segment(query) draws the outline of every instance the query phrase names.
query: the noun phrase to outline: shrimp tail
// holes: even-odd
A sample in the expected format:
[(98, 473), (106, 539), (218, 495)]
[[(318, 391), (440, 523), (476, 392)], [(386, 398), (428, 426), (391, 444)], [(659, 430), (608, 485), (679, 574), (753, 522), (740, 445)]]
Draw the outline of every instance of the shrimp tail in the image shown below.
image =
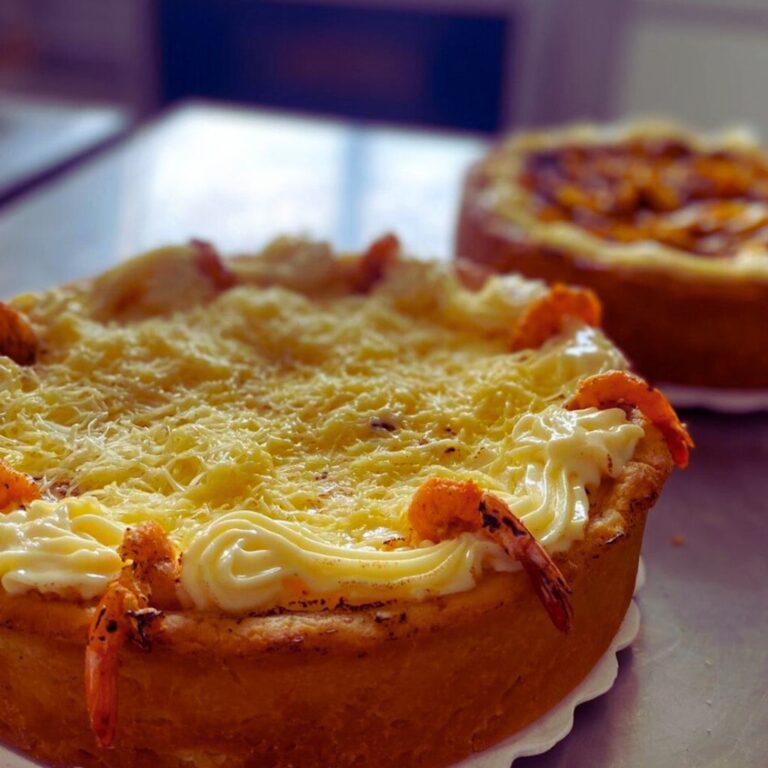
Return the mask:
[(564, 633), (568, 633), (572, 625), (573, 613), (569, 598), (571, 590), (565, 578), (551, 557), (530, 532), (521, 520), (512, 513), (507, 504), (492, 494), (484, 492), (481, 503), (481, 512), (483, 519), (483, 528), (489, 537), (497, 541), (507, 553), (521, 563), (528, 576), (535, 591), (555, 627)]
[(107, 748), (114, 746), (117, 718), (119, 653), (128, 635), (125, 610), (126, 590), (118, 581), (112, 583), (96, 608), (90, 623), (85, 658), (85, 684), (86, 700), (91, 727), (100, 747)]
[(90, 724), (98, 745), (102, 748), (113, 748), (116, 730), (118, 705), (117, 684), (118, 658), (117, 654), (101, 654), (89, 646), (86, 650), (85, 663), (86, 694)]
[(98, 745), (103, 748), (114, 747), (118, 712), (118, 686), (119, 654), (128, 641), (143, 650), (151, 649), (150, 630), (153, 622), (163, 612), (150, 605), (150, 599), (157, 599), (169, 608), (179, 607), (172, 595), (180, 565), (177, 551), (158, 524), (151, 522), (126, 530), (120, 552), (125, 563), (117, 579), (110, 584), (94, 611), (89, 627), (85, 658), (85, 694), (90, 723)]
[(473, 481), (460, 481), (443, 478), (429, 478), (414, 494), (408, 511), (409, 521), (418, 538), (435, 541), (453, 538), (465, 532), (475, 532), (499, 544), (509, 557), (520, 562), (527, 574), (535, 591), (556, 628), (566, 633), (570, 630), (573, 614), (569, 599), (571, 591), (564, 577), (548, 553), (502, 500), (494, 495), (483, 491)]
[(533, 586), (552, 623), (558, 630), (566, 634), (570, 631), (573, 619), (573, 610), (569, 598), (572, 591), (559, 570), (556, 566), (545, 575), (545, 571), (527, 561), (523, 561), (523, 566), (530, 579)]

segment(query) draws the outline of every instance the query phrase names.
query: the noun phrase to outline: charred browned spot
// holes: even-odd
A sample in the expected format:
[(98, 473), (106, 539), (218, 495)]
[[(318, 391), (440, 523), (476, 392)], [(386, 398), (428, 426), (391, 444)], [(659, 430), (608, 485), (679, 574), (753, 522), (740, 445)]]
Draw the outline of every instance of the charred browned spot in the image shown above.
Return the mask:
[(385, 420), (380, 418), (373, 418), (370, 422), (370, 426), (374, 429), (379, 429), (384, 430), (388, 432), (393, 432), (396, 430), (396, 426), (390, 421)]
[(482, 527), (486, 529), (491, 531), (495, 531), (499, 529), (501, 524), (497, 517), (487, 512), (481, 510), (482, 520)]
[(148, 651), (151, 649), (151, 637), (150, 632), (156, 620), (163, 616), (163, 612), (150, 606), (136, 610), (127, 612), (128, 617), (133, 621), (131, 639), (141, 650)]
[(98, 612), (94, 624), (94, 629), (99, 629), (100, 625), (103, 620), (106, 613), (106, 608), (102, 607)]
[(528, 535), (527, 530), (522, 527), (519, 523), (508, 517), (505, 516), (501, 518), (501, 523), (504, 525), (512, 532), (513, 536), (524, 536)]

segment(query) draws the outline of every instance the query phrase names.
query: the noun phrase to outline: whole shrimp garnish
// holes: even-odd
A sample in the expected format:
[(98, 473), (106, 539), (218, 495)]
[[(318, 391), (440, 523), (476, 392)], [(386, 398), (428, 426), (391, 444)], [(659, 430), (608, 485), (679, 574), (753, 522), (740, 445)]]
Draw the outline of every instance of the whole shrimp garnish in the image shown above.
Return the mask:
[(4, 355), (10, 358), (20, 365), (30, 365), (34, 363), (37, 354), (38, 342), (35, 332), (23, 316), (5, 303), (0, 302), (0, 355)]
[(4, 461), (0, 460), (0, 511), (4, 511), (25, 505), (41, 497), (40, 487), (31, 476), (13, 469), (7, 465)]
[(409, 523), (420, 538), (435, 542), (455, 537), (464, 532), (478, 533), (499, 544), (507, 555), (521, 563), (553, 624), (562, 632), (568, 632), (571, 625), (572, 611), (568, 597), (571, 591), (564, 577), (552, 559), (519, 518), (514, 515), (505, 502), (495, 495), (484, 491), (472, 481), (460, 481), (443, 478), (430, 478), (421, 485), (412, 498), (408, 513)]
[(600, 409), (625, 406), (636, 407), (659, 429), (666, 441), (675, 464), (682, 469), (688, 465), (690, 448), (694, 447), (694, 443), (684, 424), (680, 421), (675, 410), (663, 394), (638, 376), (622, 371), (614, 370), (588, 377), (581, 382), (575, 395), (566, 404), (566, 408), (573, 410), (595, 407)]
[(398, 238), (393, 233), (388, 233), (373, 241), (364, 254), (353, 263), (348, 279), (352, 290), (357, 293), (368, 293), (374, 285), (383, 278), (389, 266), (396, 262), (401, 250), (401, 245)]
[(126, 530), (120, 550), (121, 558), (126, 562), (118, 578), (110, 584), (106, 592), (95, 609), (90, 623), (85, 658), (85, 695), (91, 726), (100, 747), (113, 747), (117, 720), (118, 692), (118, 664), (120, 651), (127, 640), (144, 650), (149, 650), (151, 643), (149, 632), (153, 621), (161, 614), (161, 608), (178, 608), (175, 587), (179, 566), (178, 552), (157, 523), (148, 522)]
[(592, 326), (600, 326), (602, 318), (602, 306), (596, 294), (591, 289), (571, 287), (556, 282), (550, 289), (548, 293), (533, 303), (525, 312), (518, 323), (512, 341), (512, 351), (518, 351), (523, 349), (538, 348), (554, 335), (562, 331), (563, 322), (570, 317), (575, 317)]

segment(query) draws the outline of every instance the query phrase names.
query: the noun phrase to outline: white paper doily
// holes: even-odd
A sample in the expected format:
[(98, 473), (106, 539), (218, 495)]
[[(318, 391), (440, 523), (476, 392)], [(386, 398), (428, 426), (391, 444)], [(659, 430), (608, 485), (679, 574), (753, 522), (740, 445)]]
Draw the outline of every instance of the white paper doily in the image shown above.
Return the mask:
[[(555, 708), (527, 728), (508, 739), (454, 766), (454, 768), (508, 768), (514, 760), (520, 757), (540, 754), (550, 749), (572, 730), (575, 707), (582, 703), (597, 697), (611, 688), (617, 676), (618, 668), (617, 652), (630, 644), (638, 633), (640, 622), (640, 612), (633, 599), (622, 624), (612, 644), (584, 681)], [(33, 761), (0, 745), (0, 768), (39, 768), (43, 765)], [(645, 581), (645, 568), (641, 558), (639, 565), (635, 589), (635, 596)]]
[(703, 408), (716, 412), (734, 414), (740, 414), (764, 411), (768, 411), (768, 390), (734, 390), (700, 387), (691, 387), (672, 384), (659, 383), (658, 387), (667, 397), (674, 406), (684, 408)]
[[(573, 727), (575, 710), (578, 705), (602, 695), (612, 687), (618, 674), (617, 652), (630, 645), (638, 633), (640, 624), (640, 612), (634, 598), (611, 645), (586, 678), (558, 705), (522, 731), (486, 750), (456, 764), (453, 768), (509, 768), (513, 761), (521, 757), (536, 755), (546, 752), (567, 736)], [(635, 596), (645, 581), (645, 568), (641, 558), (639, 565), (635, 588)]]

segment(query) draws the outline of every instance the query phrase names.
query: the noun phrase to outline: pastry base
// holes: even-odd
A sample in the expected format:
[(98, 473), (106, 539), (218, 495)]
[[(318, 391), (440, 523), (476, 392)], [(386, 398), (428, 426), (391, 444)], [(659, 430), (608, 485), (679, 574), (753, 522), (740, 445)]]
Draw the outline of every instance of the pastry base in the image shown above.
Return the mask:
[[(508, 768), (517, 758), (541, 754), (549, 750), (568, 735), (573, 728), (575, 709), (581, 704), (603, 695), (612, 687), (617, 677), (619, 664), (617, 653), (631, 644), (640, 628), (640, 613), (637, 603), (633, 600), (617, 634), (607, 651), (584, 680), (559, 705), (523, 730), (502, 742), (455, 765), (454, 768)], [(36, 768), (42, 765), (18, 754), (0, 745), (0, 764), (5, 768)], [(639, 587), (644, 564), (641, 559), (636, 592)]]
[[(641, 617), (637, 602), (633, 600), (611, 645), (586, 678), (558, 705), (535, 722), (511, 737), (483, 752), (466, 759), (452, 768), (508, 768), (518, 758), (543, 754), (567, 737), (574, 725), (575, 710), (580, 704), (593, 700), (609, 691), (617, 679), (619, 668), (618, 652), (632, 644), (639, 630)], [(640, 588), (643, 572), (643, 563), (641, 559), (636, 591)]]

